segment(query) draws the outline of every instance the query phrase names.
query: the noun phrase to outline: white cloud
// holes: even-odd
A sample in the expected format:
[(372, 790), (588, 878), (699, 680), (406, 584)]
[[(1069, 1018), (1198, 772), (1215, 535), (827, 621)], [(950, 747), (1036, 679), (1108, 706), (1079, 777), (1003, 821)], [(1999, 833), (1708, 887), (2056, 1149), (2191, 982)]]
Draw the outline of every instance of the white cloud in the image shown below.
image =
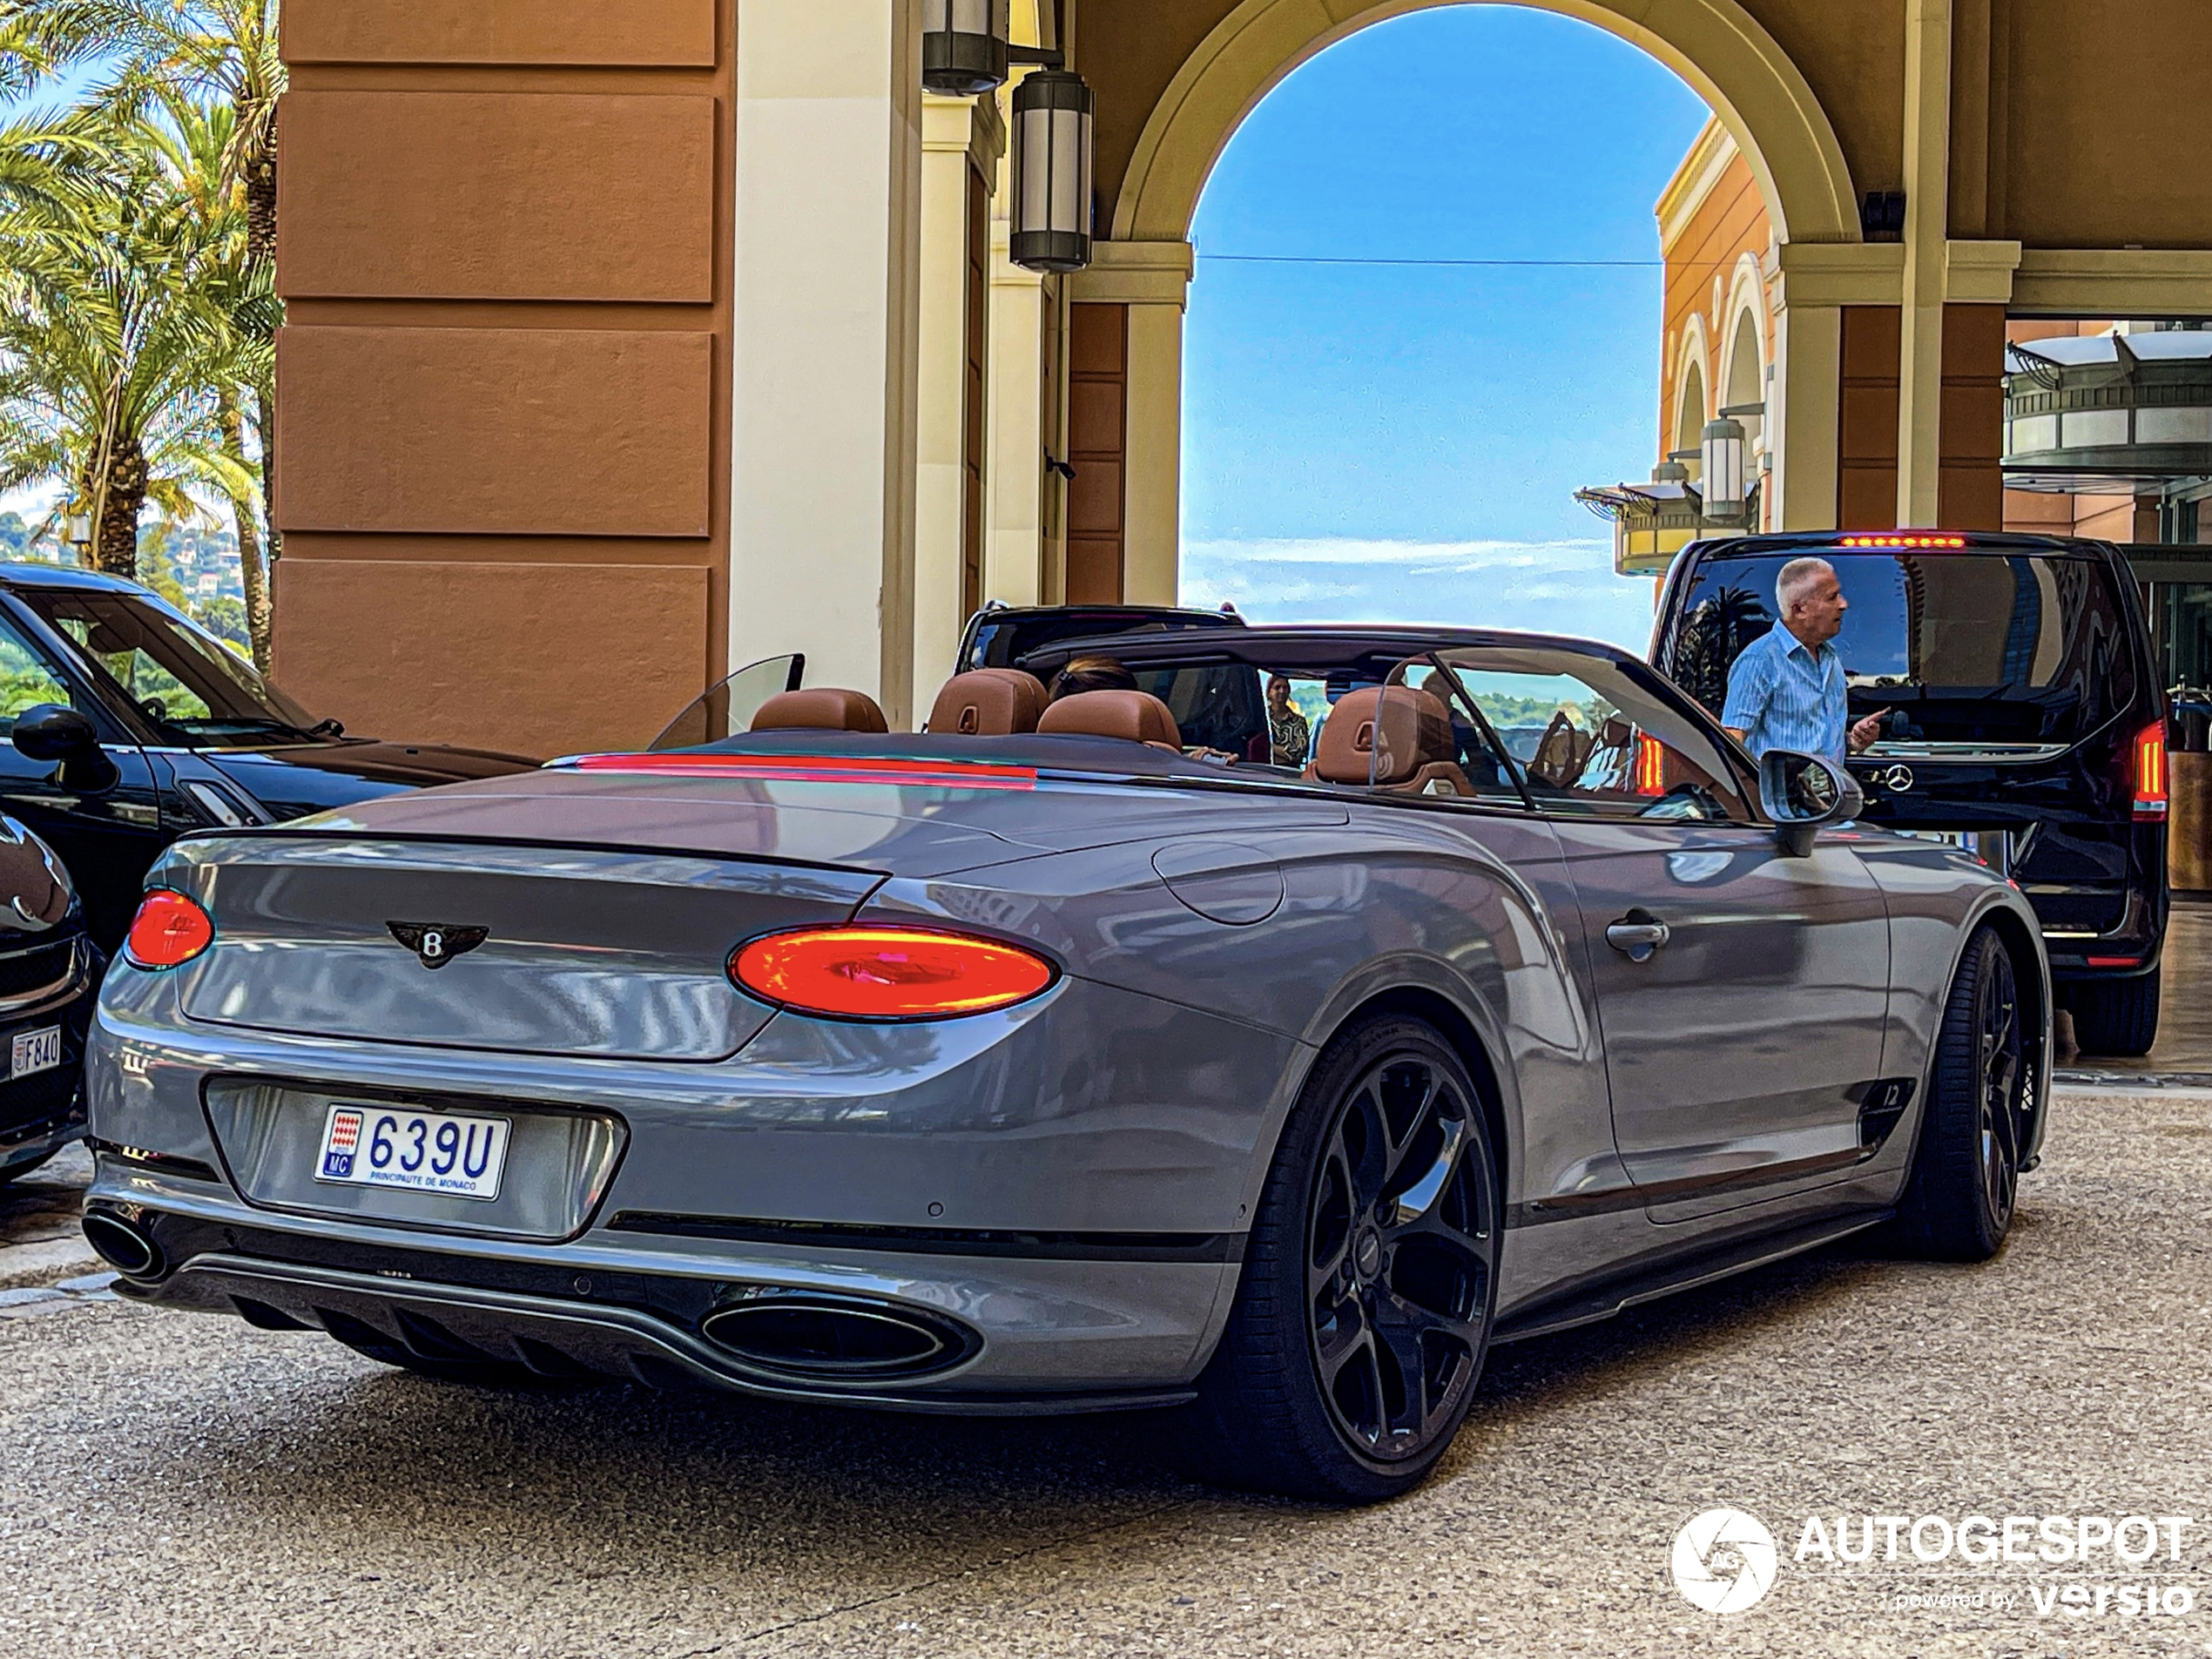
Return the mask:
[(1259, 622), (1382, 622), (1510, 628), (1600, 638), (1639, 651), (1648, 647), (1654, 595), (1649, 579), (1620, 577), (1612, 571), (1610, 544), (1601, 540), (1421, 542), (1337, 538), (1196, 542), (1184, 547), (1181, 580), (1185, 603), (1211, 606), (1228, 601), (1250, 619)]

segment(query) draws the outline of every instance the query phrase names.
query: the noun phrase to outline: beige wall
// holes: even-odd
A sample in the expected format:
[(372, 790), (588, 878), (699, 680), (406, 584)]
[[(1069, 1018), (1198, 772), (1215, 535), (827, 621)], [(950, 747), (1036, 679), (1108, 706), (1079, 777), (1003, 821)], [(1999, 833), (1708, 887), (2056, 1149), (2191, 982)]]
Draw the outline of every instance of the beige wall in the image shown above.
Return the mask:
[(285, 104), (279, 279), (289, 307), (280, 349), (276, 678), (312, 707), (356, 731), (543, 753), (644, 742), (718, 671), (727, 593), (731, 138), (728, 116), (735, 41), (712, 0), (665, 0), (616, 8), (570, 0), (290, 0), (283, 21), (293, 87)]
[[(815, 678), (878, 691), (897, 720), (935, 681), (948, 561), (916, 575), (924, 218), (914, 0), (290, 0), (280, 280), (291, 307), (280, 364), (278, 678), (354, 728), (546, 752), (643, 741), (685, 697), (751, 655), (805, 648)], [(1777, 504), (1793, 528), (1924, 511), (1978, 519), (1996, 498), (1989, 420), (2004, 308), (2084, 316), (2212, 313), (2212, 190), (2195, 102), (2161, 77), (2212, 51), (2212, 5), (2199, 0), (1534, 0), (1644, 44), (1707, 94), (1744, 152), (1719, 235), (1761, 259), (1777, 371)], [(1067, 0), (1048, 17), (1023, 0), (1024, 33), (1069, 49), (1098, 102), (1099, 263), (1068, 283), (1027, 283), (994, 255), (992, 308), (1001, 334), (979, 363), (995, 416), (984, 590), (1009, 598), (1171, 594), (1178, 518), (1182, 314), (1190, 212), (1222, 145), (1270, 85), (1331, 40), (1427, 0)], [(1860, 194), (1905, 187), (1915, 203), (1905, 249), (1858, 241)], [(1723, 322), (1703, 374), (1714, 394), (1729, 338)], [(1074, 488), (1046, 469), (1076, 448)], [(1080, 341), (1065, 333), (1074, 305), (1092, 312)]]

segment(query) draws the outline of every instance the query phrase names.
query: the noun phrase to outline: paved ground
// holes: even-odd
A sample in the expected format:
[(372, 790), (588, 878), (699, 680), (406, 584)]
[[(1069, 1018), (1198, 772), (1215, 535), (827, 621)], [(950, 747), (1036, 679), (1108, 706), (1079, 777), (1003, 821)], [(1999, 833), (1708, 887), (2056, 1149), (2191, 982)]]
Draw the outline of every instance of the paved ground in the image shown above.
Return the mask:
[(2195, 1086), (2212, 1085), (2212, 899), (2195, 896), (2175, 900), (2162, 960), (2164, 981), (2159, 1034), (2151, 1054), (2137, 1060), (2081, 1055), (2066, 1057), (2063, 1063), (2080, 1076), (2163, 1075), (2183, 1077)]
[[(441, 1386), (383, 1371), (318, 1339), (138, 1309), (82, 1287), (0, 1305), (0, 1655), (333, 1656), (1022, 1655), (1824, 1655), (2206, 1654), (2212, 1640), (2212, 1095), (2141, 1090), (2066, 1097), (2007, 1251), (1982, 1269), (1936, 1268), (1831, 1252), (1496, 1358), (1474, 1420), (1438, 1480), (1394, 1507), (1345, 1514), (1253, 1501), (1186, 1484), (1159, 1455), (1157, 1422), (977, 1424), (781, 1409), (617, 1389), (532, 1397)], [(2033, 1600), (2069, 1582), (2055, 1568), (1802, 1565), (1789, 1559), (1809, 1514), (2197, 1516), (2182, 1562), (2064, 1570), (2192, 1599), (2181, 1617), (2038, 1615)], [(1689, 1515), (1723, 1503), (1761, 1515), (1783, 1541), (1780, 1577), (1760, 1606), (1729, 1618), (1691, 1608), (1667, 1578), (1669, 1545)], [(2012, 1596), (2004, 1607), (1901, 1610), (1904, 1592)]]

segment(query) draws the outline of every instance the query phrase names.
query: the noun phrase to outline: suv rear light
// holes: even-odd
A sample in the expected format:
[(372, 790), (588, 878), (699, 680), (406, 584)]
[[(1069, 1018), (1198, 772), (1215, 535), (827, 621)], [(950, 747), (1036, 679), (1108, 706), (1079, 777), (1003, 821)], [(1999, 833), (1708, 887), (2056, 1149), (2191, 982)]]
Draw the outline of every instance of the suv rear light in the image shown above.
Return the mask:
[(2164, 822), (2168, 815), (2168, 748), (2165, 722), (2162, 718), (2138, 733), (2134, 748), (2134, 792), (2133, 815), (2136, 821)]
[(834, 1018), (873, 1021), (943, 1020), (995, 1011), (1024, 1001), (1049, 988), (1057, 975), (1053, 963), (1030, 951), (1000, 941), (933, 929), (854, 925), (796, 929), (758, 938), (733, 953), (727, 968), (733, 983), (764, 1000), (797, 1011)]
[(146, 894), (135, 915), (124, 948), (127, 958), (138, 968), (158, 970), (172, 968), (195, 959), (212, 944), (215, 934), (212, 921), (202, 907), (188, 896), (171, 889), (154, 889)]
[(1666, 752), (1660, 741), (1645, 732), (1638, 735), (1634, 752), (1633, 788), (1637, 796), (1662, 798), (1666, 793), (1665, 770)]

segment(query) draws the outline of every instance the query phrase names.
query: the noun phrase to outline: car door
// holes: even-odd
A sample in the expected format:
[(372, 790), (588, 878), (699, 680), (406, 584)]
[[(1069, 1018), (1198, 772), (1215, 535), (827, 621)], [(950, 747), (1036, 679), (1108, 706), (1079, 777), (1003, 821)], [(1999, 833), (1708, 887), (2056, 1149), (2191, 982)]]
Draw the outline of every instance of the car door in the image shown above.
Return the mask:
[[(84, 904), (88, 927), (104, 951), (118, 947), (138, 901), (145, 875), (166, 842), (154, 776), (148, 757), (113, 713), (10, 610), (0, 609), (0, 808), (30, 828), (54, 848), (70, 871)], [(114, 771), (112, 782), (93, 788), (55, 763), (26, 757), (11, 741), (17, 716), (45, 703), (72, 707), (91, 719)]]
[(1809, 858), (1791, 857), (1750, 809), (1741, 781), (1710, 732), (1657, 685), (1607, 661), (1561, 652), (1554, 661), (1522, 661), (1521, 680), (1454, 663), (1474, 686), (1486, 686), (1515, 713), (1532, 799), (1554, 825), (1584, 920), (1585, 947), (1602, 1032), (1616, 1148), (1656, 1220), (1687, 1219), (1830, 1181), (1860, 1157), (1860, 1108), (1881, 1079), (1888, 1010), (1889, 925), (1882, 894), (1842, 833), (1824, 833)]

